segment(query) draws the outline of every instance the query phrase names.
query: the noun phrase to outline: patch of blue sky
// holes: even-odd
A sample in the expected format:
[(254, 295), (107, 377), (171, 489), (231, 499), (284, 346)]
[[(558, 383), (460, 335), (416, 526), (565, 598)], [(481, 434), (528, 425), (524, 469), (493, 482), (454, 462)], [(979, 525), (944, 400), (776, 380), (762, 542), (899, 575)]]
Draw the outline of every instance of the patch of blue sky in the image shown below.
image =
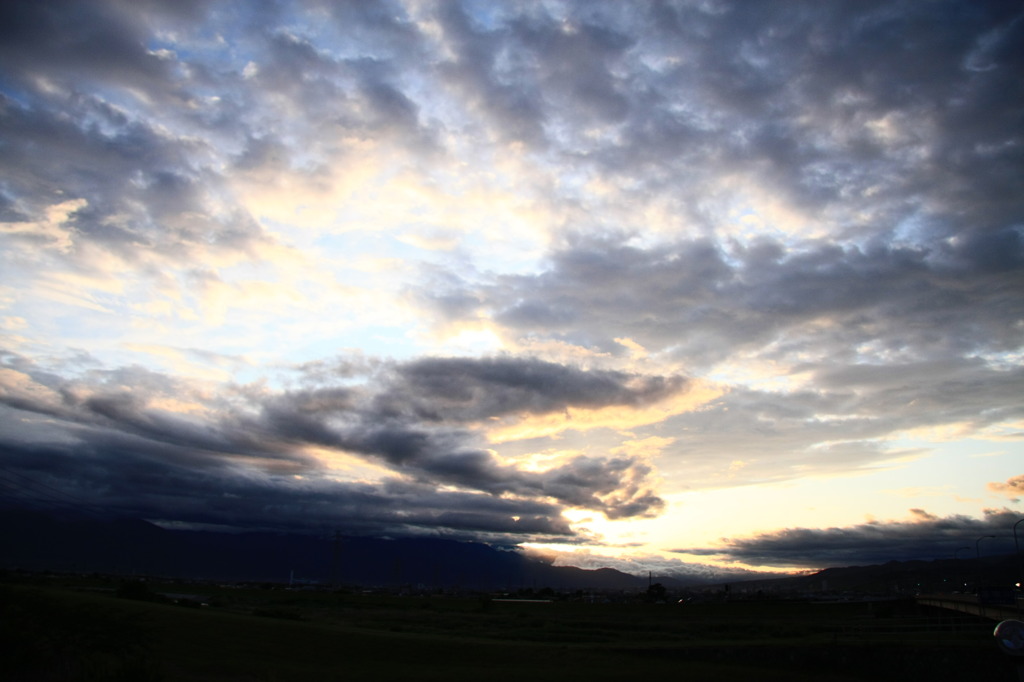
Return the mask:
[[(999, 352), (995, 351), (983, 352), (979, 352), (974, 356), (984, 361), (991, 368), (1000, 371), (1015, 371), (1024, 366), (1024, 349), (1016, 349), (1012, 351)], [(1019, 325), (1024, 328), (1024, 322)]]
[(299, 364), (331, 358), (358, 355), (376, 358), (398, 360), (407, 360), (415, 357), (422, 352), (422, 347), (412, 338), (407, 327), (382, 325), (369, 325), (346, 328), (323, 338), (301, 340), (288, 351), (286, 358), (289, 363)]
[(351, 231), (339, 233), (320, 233), (311, 246), (322, 266), (330, 270), (335, 281), (344, 285), (365, 288), (372, 282), (376, 291), (385, 289), (398, 290), (402, 281), (411, 277), (418, 264), (437, 259), (432, 252), (401, 241), (400, 234), (393, 232), (363, 231)]
[(22, 108), (27, 110), (33, 108), (35, 99), (33, 94), (18, 86), (8, 78), (5, 77), (2, 71), (0, 71), (0, 96), (8, 100), (15, 102)]
[(482, 32), (490, 32), (498, 29), (507, 22), (509, 11), (505, 3), (500, 3), (487, 0), (473, 0), (462, 3), (463, 11), (467, 14), (475, 30)]
[[(203, 62), (205, 68), (219, 69), (227, 67), (231, 62), (232, 53), (242, 42), (230, 35), (226, 38), (219, 29), (215, 29), (214, 24), (204, 23), (193, 27), (182, 26), (152, 33), (152, 37), (145, 45), (146, 49), (154, 55), (169, 59), (172, 54), (174, 59), (182, 64)], [(220, 26), (231, 26), (229, 22)]]
[[(540, 259), (542, 245), (530, 236), (518, 237), (507, 229), (488, 226), (479, 230), (467, 231), (448, 228), (439, 223), (403, 223), (388, 230), (376, 231), (351, 231), (339, 233), (320, 233), (312, 246), (329, 256), (349, 258), (354, 265), (375, 260), (401, 263), (404, 276), (413, 276), (424, 265), (459, 268), (459, 276), (471, 281), (478, 275), (538, 272), (541, 268)], [(360, 277), (358, 268), (353, 268), (348, 277), (339, 272), (339, 281), (349, 281), (351, 277)]]
[(917, 248), (929, 245), (934, 239), (929, 218), (921, 211), (916, 211), (899, 221), (893, 231), (892, 242), (893, 247), (901, 247)]
[(537, 275), (549, 267), (542, 244), (538, 241), (528, 239), (516, 240), (514, 236), (500, 240), (471, 232), (463, 237), (464, 248), (472, 253), (472, 260), (475, 270), (489, 279), (491, 275)]

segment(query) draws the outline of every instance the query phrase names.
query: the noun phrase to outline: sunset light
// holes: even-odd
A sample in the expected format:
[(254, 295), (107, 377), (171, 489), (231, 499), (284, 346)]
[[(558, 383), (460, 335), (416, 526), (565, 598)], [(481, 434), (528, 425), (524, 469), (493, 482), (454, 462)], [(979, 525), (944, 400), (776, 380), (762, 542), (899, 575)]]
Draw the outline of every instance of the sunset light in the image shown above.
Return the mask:
[(73, 510), (147, 520), (165, 527), (466, 540), (541, 555), (559, 565), (685, 577), (799, 571), (894, 560), (947, 558), (985, 534), (991, 553), (1014, 551), (1009, 529), (1024, 512), (1024, 19), (1015, 2), (907, 2), (902, 3), (391, 0), (376, 2), (83, 2), (4, 2), (0, 14), (0, 482), (6, 507)]

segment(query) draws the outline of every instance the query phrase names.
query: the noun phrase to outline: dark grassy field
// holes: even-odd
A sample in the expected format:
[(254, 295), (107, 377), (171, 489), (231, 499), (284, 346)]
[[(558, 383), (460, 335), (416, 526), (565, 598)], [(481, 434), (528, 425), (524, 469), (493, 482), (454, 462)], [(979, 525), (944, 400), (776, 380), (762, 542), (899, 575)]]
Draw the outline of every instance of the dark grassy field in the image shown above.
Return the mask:
[(481, 597), (399, 596), (234, 588), (194, 585), (127, 584), (101, 579), (32, 579), (0, 584), (2, 606), (0, 680), (117, 680), (147, 682), (182, 680), (286, 681), (295, 680), (562, 680), (569, 678), (608, 680), (669, 675), (689, 680), (1014, 680), (1014, 669), (995, 648), (989, 623), (919, 608), (911, 602), (821, 604), (778, 601), (718, 602), (687, 604), (507, 603)]

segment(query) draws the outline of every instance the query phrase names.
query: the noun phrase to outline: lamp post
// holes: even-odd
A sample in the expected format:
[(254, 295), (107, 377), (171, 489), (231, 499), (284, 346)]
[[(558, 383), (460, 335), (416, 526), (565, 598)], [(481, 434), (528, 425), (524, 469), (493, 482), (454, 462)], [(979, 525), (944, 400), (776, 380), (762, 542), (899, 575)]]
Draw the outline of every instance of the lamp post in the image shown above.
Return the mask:
[(977, 580), (976, 591), (980, 599), (981, 584), (982, 568), (980, 560), (980, 542), (985, 539), (994, 539), (995, 536), (991, 535), (987, 535), (978, 538), (976, 541), (976, 557), (978, 561), (977, 573), (976, 580)]
[(959, 558), (958, 556), (960, 551), (969, 551), (969, 546), (966, 546), (955, 549), (954, 553), (954, 564), (959, 570), (957, 571), (958, 575), (958, 581), (959, 583), (958, 588), (963, 588), (966, 592), (966, 583), (963, 569), (961, 564), (959, 564)]
[(1013, 524), (1013, 534), (1015, 547), (1015, 551), (1018, 561), (1018, 579), (1017, 586), (1021, 588), (1021, 582), (1024, 582), (1024, 561), (1021, 557), (1017, 534), (1017, 527), (1020, 523), (1024, 523), (1024, 517)]
[(994, 539), (995, 536), (991, 535), (987, 535), (981, 537), (976, 540), (976, 557), (980, 560), (980, 542), (985, 539)]
[[(1022, 616), (1022, 605), (1020, 597), (1018, 593), (1024, 584), (1024, 560), (1021, 556), (1017, 535), (1017, 526), (1024, 521), (1024, 517), (1013, 524), (1013, 533), (1015, 548), (1015, 552), (1018, 564), (1018, 573), (1015, 587), (1017, 588), (1014, 592), (1014, 603), (1017, 608), (1018, 617)], [(1020, 673), (1024, 678), (1024, 670)]]
[(974, 553), (980, 560), (981, 556), (981, 549), (980, 545), (982, 540), (995, 540), (995, 536), (983, 536), (974, 542)]

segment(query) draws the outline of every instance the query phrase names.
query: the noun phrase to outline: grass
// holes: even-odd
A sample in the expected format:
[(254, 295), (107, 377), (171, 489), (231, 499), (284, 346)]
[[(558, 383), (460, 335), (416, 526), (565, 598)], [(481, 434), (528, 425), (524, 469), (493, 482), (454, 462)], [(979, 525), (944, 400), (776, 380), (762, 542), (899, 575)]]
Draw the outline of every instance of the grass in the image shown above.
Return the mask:
[[(686, 605), (553, 603), (533, 604), (497, 603), (481, 598), (421, 597), (205, 588), (209, 608), (184, 608), (158, 596), (159, 586), (132, 595), (134, 599), (117, 598), (114, 584), (60, 582), (56, 584), (0, 585), (2, 638), (10, 644), (0, 656), (0, 680), (162, 681), (450, 680), (561, 680), (571, 676), (606, 681), (653, 675), (683, 676), (691, 681), (755, 678), (759, 680), (1014, 679), (1013, 670), (996, 650), (987, 628), (960, 619), (959, 629), (940, 627), (951, 619), (923, 614), (910, 603), (886, 613), (868, 604), (815, 604), (792, 602), (741, 602)], [(166, 592), (186, 591), (170, 585)]]

